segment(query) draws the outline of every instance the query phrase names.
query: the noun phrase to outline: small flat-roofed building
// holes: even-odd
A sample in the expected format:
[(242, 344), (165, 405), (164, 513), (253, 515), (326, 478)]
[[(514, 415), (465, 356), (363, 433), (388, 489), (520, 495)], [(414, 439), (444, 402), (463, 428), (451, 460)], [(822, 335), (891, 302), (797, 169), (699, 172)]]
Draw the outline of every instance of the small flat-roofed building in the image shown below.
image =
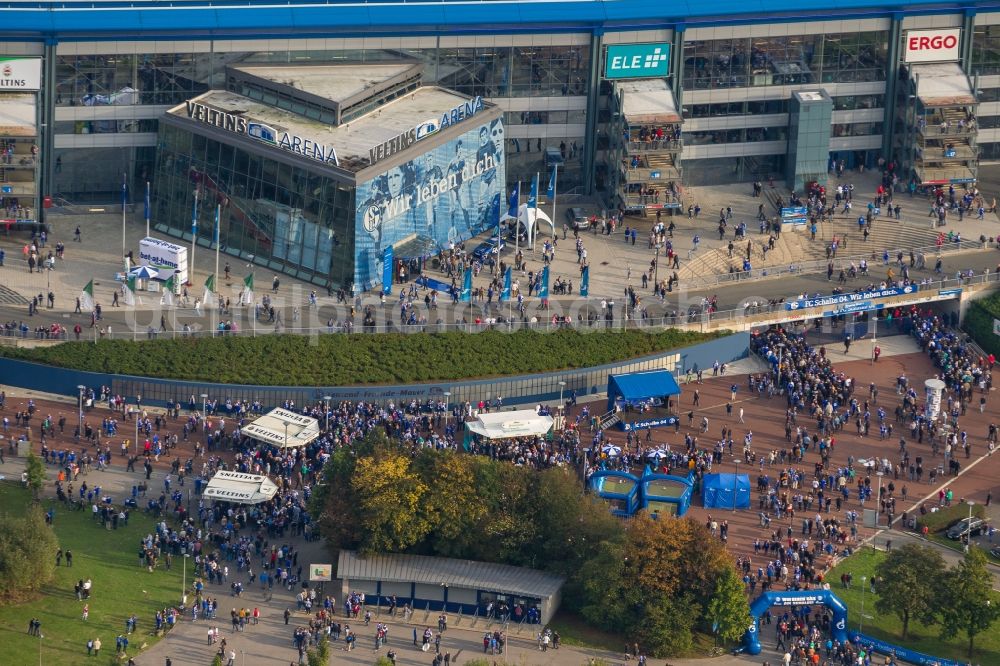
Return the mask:
[(363, 592), (366, 596), (366, 603), (387, 605), (390, 597), (395, 596), (399, 607), (409, 603), (414, 610), (429, 610), (485, 616), (506, 606), (512, 622), (519, 622), (535, 609), (540, 624), (548, 624), (559, 605), (563, 577), (537, 570), (506, 565), (457, 559), (400, 554), (363, 555), (355, 551), (342, 550), (339, 555), (337, 575), (342, 581), (341, 597), (345, 598), (352, 592)]

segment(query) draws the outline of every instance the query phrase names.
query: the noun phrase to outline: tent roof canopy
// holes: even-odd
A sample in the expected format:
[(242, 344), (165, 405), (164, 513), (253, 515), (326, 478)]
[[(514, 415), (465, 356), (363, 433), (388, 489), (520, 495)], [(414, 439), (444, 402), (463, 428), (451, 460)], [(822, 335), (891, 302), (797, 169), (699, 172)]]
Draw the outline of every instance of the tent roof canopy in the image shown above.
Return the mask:
[(317, 439), (320, 433), (319, 423), (317, 419), (279, 408), (275, 408), (268, 413), (258, 418), (248, 425), (242, 428), (242, 433), (260, 441), (271, 444), (280, 448), (304, 446)]
[(645, 372), (609, 376), (609, 396), (613, 392), (627, 401), (633, 401), (669, 395), (679, 395), (681, 391), (672, 373), (666, 370), (657, 370)]
[(278, 486), (265, 476), (228, 471), (218, 471), (209, 482), (203, 493), (206, 498), (222, 501), (226, 501), (241, 504), (258, 504), (269, 500), (274, 497), (278, 490)]
[(958, 63), (946, 63), (922, 64), (912, 66), (913, 73), (919, 77), (917, 85), (917, 95), (924, 107), (944, 107), (976, 104), (976, 99), (970, 87), (968, 78)]
[(467, 423), (468, 430), (490, 439), (503, 439), (547, 434), (553, 428), (553, 419), (550, 415), (539, 416), (535, 410), (523, 410), (480, 414), (476, 421)]

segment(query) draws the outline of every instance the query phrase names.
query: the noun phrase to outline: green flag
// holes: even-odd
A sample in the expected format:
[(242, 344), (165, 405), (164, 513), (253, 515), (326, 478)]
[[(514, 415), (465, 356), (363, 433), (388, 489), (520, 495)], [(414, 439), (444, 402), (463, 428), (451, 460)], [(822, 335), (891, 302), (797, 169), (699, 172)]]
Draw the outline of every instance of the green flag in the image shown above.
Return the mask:
[(124, 300), (127, 305), (135, 305), (136, 278), (133, 276), (129, 276), (126, 281), (125, 285)]
[(80, 305), (82, 311), (93, 311), (94, 307), (93, 288), (93, 278), (83, 288), (79, 297)]
[(215, 301), (215, 291), (216, 287), (215, 282), (215, 275), (211, 274), (206, 280), (204, 288), (203, 303), (207, 306), (211, 306)]
[(253, 291), (254, 287), (254, 279), (253, 272), (244, 278), (244, 288), (241, 297), (241, 303), (248, 305), (253, 303), (254, 297)]

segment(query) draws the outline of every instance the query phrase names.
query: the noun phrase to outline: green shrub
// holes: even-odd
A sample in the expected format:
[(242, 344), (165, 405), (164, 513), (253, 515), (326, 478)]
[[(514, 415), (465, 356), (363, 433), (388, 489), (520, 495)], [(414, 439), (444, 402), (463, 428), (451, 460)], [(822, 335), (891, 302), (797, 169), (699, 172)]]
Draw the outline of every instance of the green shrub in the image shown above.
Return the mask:
[(71, 341), (49, 347), (29, 348), (0, 347), (0, 355), (64, 368), (124, 375), (250, 385), (335, 386), (406, 383), (494, 377), (589, 367), (653, 354), (719, 337), (725, 333), (704, 334), (673, 329), (649, 331), (603, 331), (583, 332), (565, 329), (546, 333), (526, 331), (514, 332), (326, 335), (312, 337), (290, 335), (133, 341), (108, 340), (92, 343)]
[[(965, 504), (956, 504), (950, 507), (944, 507), (935, 512), (926, 514), (917, 518), (917, 525), (918, 531), (922, 531), (926, 526), (929, 533), (937, 533), (945, 530), (959, 521), (968, 517), (969, 513), (969, 506)], [(985, 508), (979, 503), (972, 507), (973, 516), (981, 518), (986, 514)]]
[(1000, 356), (1000, 337), (993, 333), (993, 319), (1000, 319), (1000, 294), (995, 294), (989, 297), (971, 302), (962, 323), (964, 329), (985, 352)]

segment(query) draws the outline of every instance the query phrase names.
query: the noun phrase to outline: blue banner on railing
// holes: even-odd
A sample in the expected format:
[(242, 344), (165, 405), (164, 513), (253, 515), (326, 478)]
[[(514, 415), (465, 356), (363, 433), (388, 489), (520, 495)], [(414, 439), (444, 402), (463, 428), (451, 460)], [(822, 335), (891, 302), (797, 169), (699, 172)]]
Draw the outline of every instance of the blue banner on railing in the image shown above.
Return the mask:
[(851, 640), (857, 645), (865, 647), (868, 651), (886, 655), (893, 656), (897, 659), (921, 666), (963, 666), (963, 663), (928, 655), (882, 641), (868, 636), (855, 633), (850, 633)]
[(636, 421), (630, 423), (622, 421), (620, 424), (622, 430), (626, 432), (643, 430), (653, 428), (671, 426), (678, 422), (678, 417), (674, 416), (668, 416), (659, 418)]
[(813, 298), (807, 298), (786, 302), (785, 306), (786, 310), (795, 310), (806, 308), (828, 306), (835, 306), (869, 300), (916, 293), (920, 290), (916, 283), (902, 287), (893, 287), (863, 292), (849, 293)]

